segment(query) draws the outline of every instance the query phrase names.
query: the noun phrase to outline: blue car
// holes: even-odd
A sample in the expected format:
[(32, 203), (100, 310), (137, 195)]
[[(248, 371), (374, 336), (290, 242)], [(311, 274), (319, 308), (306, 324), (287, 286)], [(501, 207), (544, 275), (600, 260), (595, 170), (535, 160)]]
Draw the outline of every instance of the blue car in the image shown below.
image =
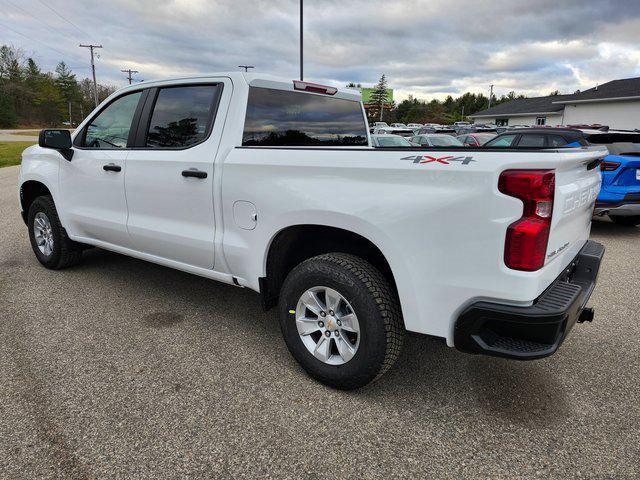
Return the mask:
[(599, 216), (607, 215), (615, 223), (626, 226), (635, 226), (640, 224), (640, 133), (630, 132), (611, 132), (588, 135), (589, 143), (604, 145), (608, 148), (610, 154), (606, 156), (600, 166), (602, 177), (602, 187), (595, 206), (594, 215)]

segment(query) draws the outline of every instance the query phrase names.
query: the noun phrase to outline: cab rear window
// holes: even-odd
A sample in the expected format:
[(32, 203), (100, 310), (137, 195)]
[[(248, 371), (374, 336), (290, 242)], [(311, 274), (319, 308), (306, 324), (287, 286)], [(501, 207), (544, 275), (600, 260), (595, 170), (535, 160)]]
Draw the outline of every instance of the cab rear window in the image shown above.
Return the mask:
[(327, 96), (258, 87), (250, 87), (242, 142), (242, 146), (367, 146), (367, 134), (364, 116), (360, 102)]

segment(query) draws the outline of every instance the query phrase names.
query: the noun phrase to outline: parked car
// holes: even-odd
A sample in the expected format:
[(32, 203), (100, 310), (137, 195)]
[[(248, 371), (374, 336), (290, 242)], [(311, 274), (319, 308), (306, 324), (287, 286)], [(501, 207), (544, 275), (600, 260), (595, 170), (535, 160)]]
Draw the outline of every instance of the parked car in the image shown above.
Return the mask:
[(489, 133), (470, 133), (472, 134), (460, 135), (455, 137), (462, 142), (464, 146), (477, 147), (484, 145), (488, 141), (494, 138), (496, 135)]
[(427, 134), (437, 133), (446, 134), (455, 134), (455, 130), (452, 126), (434, 125), (426, 125), (419, 129), (417, 133), (418, 135)]
[[(360, 95), (352, 90), (239, 72), (137, 83), (112, 94), (71, 133), (67, 130), (42, 130), (38, 144), (24, 150), (19, 179), (19, 202), (35, 257), (44, 267), (55, 270), (78, 264), (86, 247), (95, 246), (258, 292), (265, 309), (278, 305), (279, 326), (289, 351), (311, 377), (336, 388), (358, 388), (380, 377), (398, 358), (405, 330), (441, 337), (461, 351), (525, 360), (553, 355), (576, 322), (592, 319), (592, 311), (585, 306), (595, 284), (604, 247), (588, 240), (593, 203), (600, 184), (599, 171), (580, 167), (602, 158), (601, 150), (535, 151), (472, 151), (420, 148), (403, 150), (372, 148)], [(269, 364), (256, 363), (254, 368), (273, 368), (278, 355), (271, 355)], [(135, 296), (135, 278), (126, 285), (128, 297)], [(64, 278), (52, 279), (64, 296)], [(456, 144), (454, 137), (432, 136)], [(106, 292), (105, 302), (118, 292)]]
[(489, 148), (547, 148), (564, 147), (569, 145), (574, 146), (583, 146), (588, 144), (581, 130), (554, 128), (528, 128), (515, 131), (507, 131), (496, 136), (492, 139), (486, 142), (483, 146)]
[(414, 130), (407, 128), (385, 127), (380, 128), (374, 128), (373, 133), (375, 135), (397, 135), (405, 137), (410, 137), (414, 135)]
[(458, 139), (451, 135), (443, 134), (420, 134), (422, 135), (417, 135), (410, 138), (410, 141), (421, 146), (434, 147), (460, 147), (464, 146)]
[(603, 145), (607, 147), (609, 153), (600, 164), (602, 179), (602, 186), (596, 202), (594, 214), (598, 216), (607, 215), (615, 223), (627, 226), (635, 226), (640, 224), (640, 133), (634, 133), (610, 131), (606, 133), (585, 133), (590, 144)]
[(407, 124), (407, 127), (413, 129), (418, 129), (422, 127), (424, 125), (417, 123), (411, 123)]
[(374, 122), (372, 126), (370, 126), (370, 133), (374, 133), (376, 129), (387, 128), (390, 126), (385, 122)]
[(404, 129), (408, 128), (406, 124), (402, 123), (392, 123), (390, 126), (393, 128), (400, 129)]
[(494, 124), (472, 124), (475, 128), (475, 132), (480, 133), (497, 133), (497, 131), (498, 127)]
[(412, 143), (404, 137), (399, 135), (387, 134), (381, 134), (377, 135), (371, 135), (371, 142), (372, 146), (377, 147), (408, 147), (417, 146), (417, 144)]

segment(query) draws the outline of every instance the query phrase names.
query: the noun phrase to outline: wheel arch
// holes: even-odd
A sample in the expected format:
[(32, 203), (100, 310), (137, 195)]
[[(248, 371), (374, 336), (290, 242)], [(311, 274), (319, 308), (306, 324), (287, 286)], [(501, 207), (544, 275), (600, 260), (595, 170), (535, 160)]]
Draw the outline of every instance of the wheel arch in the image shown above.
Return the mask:
[(40, 196), (47, 195), (53, 196), (52, 190), (42, 181), (30, 179), (23, 182), (20, 186), (20, 192), (21, 214), (24, 222), (27, 224), (27, 218), (29, 209), (34, 200)]
[(277, 303), (282, 285), (289, 272), (297, 265), (307, 259), (321, 254), (336, 252), (353, 254), (367, 261), (376, 267), (388, 281), (394, 293), (398, 296), (398, 290), (395, 277), (390, 262), (380, 247), (368, 238), (356, 232), (335, 226), (312, 224), (298, 224), (288, 226), (280, 230), (274, 235), (269, 243), (265, 256), (264, 276), (259, 279), (260, 292), (265, 309), (269, 309)]

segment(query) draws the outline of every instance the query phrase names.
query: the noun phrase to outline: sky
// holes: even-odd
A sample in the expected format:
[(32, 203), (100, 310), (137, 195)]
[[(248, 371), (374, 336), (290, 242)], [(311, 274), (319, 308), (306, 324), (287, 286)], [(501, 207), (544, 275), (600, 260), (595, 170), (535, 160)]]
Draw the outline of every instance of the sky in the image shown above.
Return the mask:
[[(304, 80), (340, 86), (352, 81), (371, 87), (384, 72), (397, 101), (412, 96), (427, 100), (471, 92), (488, 94), (491, 83), (498, 96), (512, 91), (529, 96), (545, 95), (556, 90), (568, 94), (616, 79), (640, 76), (640, 1), (502, 0), (445, 1), (306, 0), (304, 7)], [(255, 71), (293, 79), (299, 76), (299, 0), (83, 0), (0, 0), (0, 42), (22, 48), (27, 56), (33, 56), (44, 70), (51, 70), (63, 59), (80, 78), (90, 75), (89, 51), (77, 44), (102, 44), (96, 64), (98, 82), (122, 87), (128, 82), (120, 69), (137, 69), (136, 80), (148, 80), (196, 73), (238, 70), (237, 64), (256, 65)]]

